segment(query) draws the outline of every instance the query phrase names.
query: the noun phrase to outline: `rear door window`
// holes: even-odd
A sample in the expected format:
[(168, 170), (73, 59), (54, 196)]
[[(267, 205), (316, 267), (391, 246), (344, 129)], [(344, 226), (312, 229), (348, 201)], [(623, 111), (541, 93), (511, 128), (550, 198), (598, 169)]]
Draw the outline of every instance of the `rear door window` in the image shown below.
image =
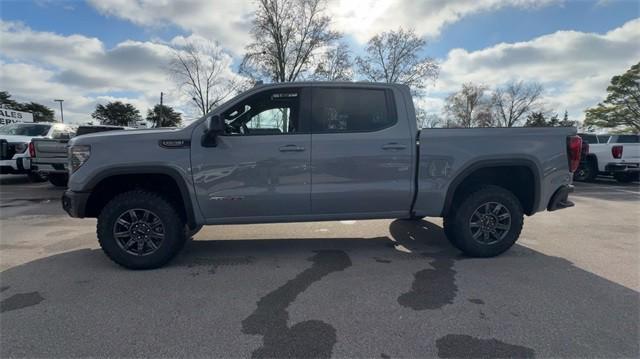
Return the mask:
[(390, 102), (392, 101), (389, 90), (377, 89), (337, 88), (314, 88), (312, 99), (312, 117), (313, 125), (312, 129), (314, 133), (370, 132), (380, 130), (391, 126), (396, 123), (395, 111), (391, 110)]

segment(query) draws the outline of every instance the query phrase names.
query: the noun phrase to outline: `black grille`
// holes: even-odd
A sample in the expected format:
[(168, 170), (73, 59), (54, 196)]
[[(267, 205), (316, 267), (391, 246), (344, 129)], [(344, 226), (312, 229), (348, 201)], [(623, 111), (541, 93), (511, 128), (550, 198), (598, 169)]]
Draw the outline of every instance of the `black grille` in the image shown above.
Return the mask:
[(8, 159), (12, 159), (15, 153), (15, 146), (14, 144), (10, 144), (5, 140), (0, 140), (0, 159), (4, 160)]

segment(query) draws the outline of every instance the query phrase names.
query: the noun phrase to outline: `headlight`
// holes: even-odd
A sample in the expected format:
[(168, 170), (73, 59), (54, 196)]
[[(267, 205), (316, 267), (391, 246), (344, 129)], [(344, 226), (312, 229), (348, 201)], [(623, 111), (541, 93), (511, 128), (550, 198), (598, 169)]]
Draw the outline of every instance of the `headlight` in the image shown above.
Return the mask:
[(69, 148), (69, 162), (70, 174), (74, 173), (80, 167), (89, 159), (90, 155), (90, 145), (76, 145)]
[(28, 147), (28, 143), (16, 143), (14, 147), (16, 153), (24, 153)]

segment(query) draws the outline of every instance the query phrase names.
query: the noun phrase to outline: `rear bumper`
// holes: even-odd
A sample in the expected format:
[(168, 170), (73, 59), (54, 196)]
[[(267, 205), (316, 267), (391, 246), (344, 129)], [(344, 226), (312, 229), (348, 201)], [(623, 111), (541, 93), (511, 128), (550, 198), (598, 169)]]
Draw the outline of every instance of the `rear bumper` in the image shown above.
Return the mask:
[(570, 207), (573, 207), (575, 204), (568, 199), (569, 194), (574, 190), (574, 185), (563, 185), (555, 192), (551, 198), (547, 207), (547, 211), (553, 211)]
[(629, 173), (636, 173), (640, 172), (640, 163), (610, 163), (605, 166), (605, 172), (616, 173), (622, 173), (620, 172)]
[(86, 204), (90, 195), (90, 192), (77, 192), (68, 190), (63, 193), (62, 200), (62, 206), (65, 211), (72, 217), (79, 218), (84, 218), (85, 214)]
[(32, 168), (40, 172), (51, 173), (67, 173), (68, 171), (66, 165), (66, 163), (52, 163), (42, 162), (38, 162), (34, 161), (32, 161)]

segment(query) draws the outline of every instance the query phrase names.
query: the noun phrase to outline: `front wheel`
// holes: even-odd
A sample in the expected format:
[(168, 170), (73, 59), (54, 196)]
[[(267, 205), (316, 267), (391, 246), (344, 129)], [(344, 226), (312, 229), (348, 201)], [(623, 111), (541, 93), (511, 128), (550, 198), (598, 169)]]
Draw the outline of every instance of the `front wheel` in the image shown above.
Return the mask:
[(523, 225), (524, 217), (522, 206), (513, 193), (501, 187), (489, 185), (480, 187), (471, 193), (468, 197), (458, 204), (444, 220), (445, 233), (452, 244), (466, 254), (473, 257), (489, 257), (496, 256), (506, 251), (517, 241)]
[(98, 217), (97, 232), (100, 245), (107, 256), (119, 265), (131, 269), (149, 269), (161, 267), (177, 254), (185, 242), (185, 223), (171, 203), (158, 194), (141, 190), (135, 190), (118, 195), (108, 202)]

